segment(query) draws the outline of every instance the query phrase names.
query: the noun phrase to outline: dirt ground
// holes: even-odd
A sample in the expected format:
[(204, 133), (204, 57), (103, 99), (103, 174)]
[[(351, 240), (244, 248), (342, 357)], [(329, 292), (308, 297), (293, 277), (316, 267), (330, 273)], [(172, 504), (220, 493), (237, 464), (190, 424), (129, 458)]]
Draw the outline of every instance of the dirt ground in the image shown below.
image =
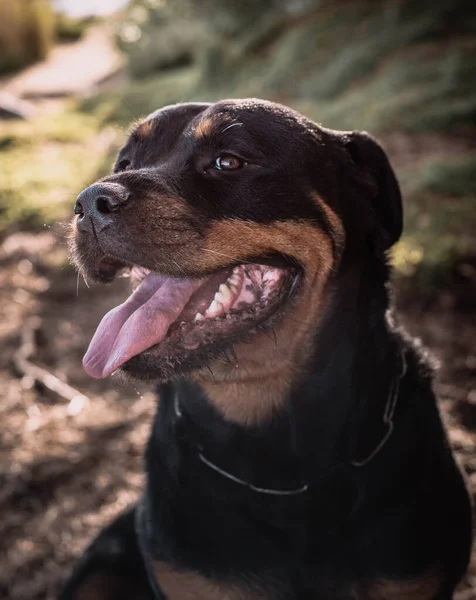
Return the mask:
[[(87, 377), (81, 367), (81, 357), (100, 318), (126, 294), (127, 280), (119, 280), (110, 286), (97, 286), (87, 289), (67, 263), (63, 227), (38, 233), (17, 232), (4, 239), (0, 249), (0, 380), (2, 385), (0, 455), (0, 597), (12, 600), (52, 599), (79, 553), (100, 528), (136, 499), (142, 487), (142, 453), (151, 423), (155, 399), (150, 389), (121, 384), (113, 380), (98, 382)], [(468, 475), (472, 491), (476, 494), (476, 347), (476, 323), (468, 299), (467, 278), (456, 274), (450, 283), (452, 292), (447, 291), (426, 305), (410, 301), (407, 293), (400, 293), (399, 304), (409, 330), (424, 340), (441, 362), (438, 389), (452, 444)], [(476, 598), (476, 559), (456, 599), (461, 600)], [(473, 266), (466, 264), (462, 270), (466, 274)], [(63, 388), (56, 378), (72, 386)]]

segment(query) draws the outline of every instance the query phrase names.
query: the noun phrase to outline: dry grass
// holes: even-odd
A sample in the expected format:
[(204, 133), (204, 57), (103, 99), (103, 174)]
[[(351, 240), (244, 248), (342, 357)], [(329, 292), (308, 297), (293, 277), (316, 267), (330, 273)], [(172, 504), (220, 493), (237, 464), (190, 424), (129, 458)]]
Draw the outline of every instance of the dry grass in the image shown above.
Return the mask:
[(50, 3), (46, 0), (32, 0), (28, 1), (8, 0), (2, 0), (1, 7), (0, 34), (0, 73), (17, 69), (31, 62), (45, 58), (51, 48), (54, 36), (55, 20)]

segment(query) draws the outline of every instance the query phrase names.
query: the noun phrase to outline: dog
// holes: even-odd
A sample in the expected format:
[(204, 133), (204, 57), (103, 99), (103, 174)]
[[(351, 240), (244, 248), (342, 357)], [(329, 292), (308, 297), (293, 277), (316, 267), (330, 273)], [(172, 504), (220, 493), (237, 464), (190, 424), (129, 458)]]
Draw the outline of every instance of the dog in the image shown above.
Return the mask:
[(172, 600), (449, 600), (468, 565), (471, 543), (471, 508), (464, 480), (451, 452), (432, 389), (432, 368), (425, 352), (393, 322), (388, 251), (402, 234), (402, 203), (398, 183), (383, 148), (365, 132), (332, 131), (279, 104), (253, 99), (181, 104), (162, 108), (135, 125), (118, 156), (113, 173), (81, 192), (77, 200), (71, 234), (72, 259), (86, 279), (111, 282), (121, 270), (129, 270), (134, 293), (102, 319), (83, 360), (84, 369), (94, 378), (105, 378), (118, 371), (130, 377), (157, 382), (160, 401), (146, 452), (147, 485), (139, 503), (105, 529), (85, 552), (62, 591), (61, 600), (165, 599)]

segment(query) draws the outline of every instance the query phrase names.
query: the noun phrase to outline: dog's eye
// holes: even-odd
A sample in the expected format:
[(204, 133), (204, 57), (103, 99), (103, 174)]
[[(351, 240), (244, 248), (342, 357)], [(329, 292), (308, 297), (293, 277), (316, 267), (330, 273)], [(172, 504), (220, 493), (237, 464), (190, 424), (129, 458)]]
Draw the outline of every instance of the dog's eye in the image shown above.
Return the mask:
[(220, 170), (234, 170), (242, 168), (245, 162), (235, 156), (231, 155), (222, 155), (217, 158), (214, 165), (215, 169)]
[(129, 166), (130, 164), (130, 160), (128, 159), (122, 159), (117, 165), (115, 171), (117, 172), (126, 170)]

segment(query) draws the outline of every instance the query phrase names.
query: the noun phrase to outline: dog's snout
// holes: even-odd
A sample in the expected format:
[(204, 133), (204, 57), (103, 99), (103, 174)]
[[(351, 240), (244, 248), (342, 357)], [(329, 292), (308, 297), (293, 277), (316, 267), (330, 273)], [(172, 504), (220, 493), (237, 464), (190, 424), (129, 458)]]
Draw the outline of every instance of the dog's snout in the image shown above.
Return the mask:
[(115, 214), (127, 201), (129, 197), (129, 193), (125, 187), (117, 183), (103, 183), (101, 184), (95, 184), (82, 191), (77, 198), (74, 208), (74, 212), (78, 217), (77, 226), (82, 231), (86, 231), (91, 229), (96, 223), (100, 228), (113, 220)]

